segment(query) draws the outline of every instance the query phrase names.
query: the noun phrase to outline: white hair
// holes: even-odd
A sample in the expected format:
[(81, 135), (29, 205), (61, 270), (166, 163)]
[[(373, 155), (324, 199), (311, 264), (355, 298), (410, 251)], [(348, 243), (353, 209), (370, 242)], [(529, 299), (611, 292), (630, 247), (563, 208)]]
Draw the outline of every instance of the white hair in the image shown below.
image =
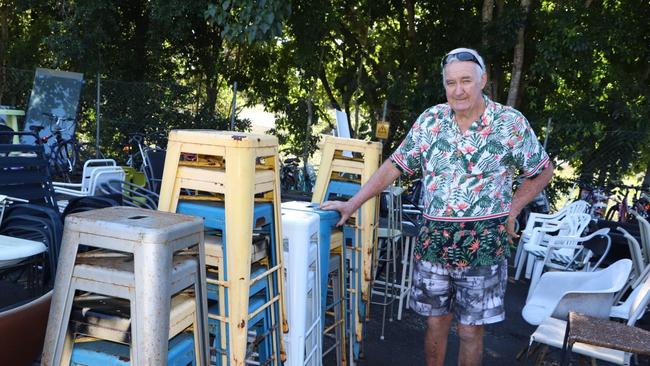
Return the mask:
[[(485, 64), (483, 59), (476, 50), (468, 48), (457, 48), (450, 51), (443, 57), (443, 62), (441, 62), (442, 70), (441, 70), (443, 82), (444, 85), (445, 73), (445, 69), (447, 65), (460, 60), (457, 58), (456, 54), (462, 52), (466, 52), (471, 53), (475, 57), (479, 64), (473, 63), (475, 67), (477, 73), (477, 77), (480, 78), (486, 73)], [(447, 60), (447, 63), (443, 66), (444, 60)]]

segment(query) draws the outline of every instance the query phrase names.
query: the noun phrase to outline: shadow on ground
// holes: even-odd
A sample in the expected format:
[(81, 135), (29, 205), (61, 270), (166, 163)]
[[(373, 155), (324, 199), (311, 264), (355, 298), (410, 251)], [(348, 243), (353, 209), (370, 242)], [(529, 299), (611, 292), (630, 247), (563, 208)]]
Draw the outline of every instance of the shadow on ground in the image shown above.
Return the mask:
[[(424, 365), (423, 344), (424, 331), (426, 326), (425, 319), (410, 310), (405, 310), (401, 322), (394, 318), (392, 322), (386, 321), (385, 339), (380, 341), (381, 327), (381, 307), (372, 305), (371, 321), (367, 324), (367, 333), (364, 356), (357, 364), (361, 366)], [(517, 354), (527, 347), (530, 335), (535, 328), (524, 321), (521, 315), (528, 289), (528, 280), (515, 281), (511, 275), (509, 280), (506, 297), (506, 321), (487, 326), (484, 340), (485, 346), (483, 366), (497, 366), (524, 365), (523, 360), (516, 360)], [(452, 326), (445, 365), (457, 365), (459, 343), (455, 327)], [(542, 365), (558, 365), (561, 354), (560, 350), (551, 348)], [(636, 323), (644, 328), (648, 328), (648, 316)], [(533, 354), (526, 364), (533, 365), (537, 354)], [(571, 365), (578, 365), (578, 357), (574, 355)], [(510, 275), (515, 274), (512, 265), (509, 269)], [(611, 365), (600, 360), (597, 365)], [(582, 364), (589, 364), (589, 360), (582, 360)], [(326, 366), (335, 365), (327, 361)], [(395, 315), (397, 308), (397, 303), (395, 303)]]

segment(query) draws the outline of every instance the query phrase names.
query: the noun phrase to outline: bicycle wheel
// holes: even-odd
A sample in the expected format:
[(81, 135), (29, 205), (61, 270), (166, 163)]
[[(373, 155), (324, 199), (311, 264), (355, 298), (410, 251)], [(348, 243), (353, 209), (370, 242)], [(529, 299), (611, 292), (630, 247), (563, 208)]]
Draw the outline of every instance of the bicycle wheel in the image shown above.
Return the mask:
[(74, 140), (65, 140), (55, 146), (53, 153), (53, 161), (55, 170), (55, 174), (61, 178), (66, 182), (71, 182), (74, 175), (78, 172), (77, 161), (77, 152)]
[[(606, 220), (611, 221), (618, 221), (618, 209), (619, 209), (618, 205), (614, 205), (607, 210), (605, 217)], [(617, 220), (614, 220), (615, 214), (617, 218)]]

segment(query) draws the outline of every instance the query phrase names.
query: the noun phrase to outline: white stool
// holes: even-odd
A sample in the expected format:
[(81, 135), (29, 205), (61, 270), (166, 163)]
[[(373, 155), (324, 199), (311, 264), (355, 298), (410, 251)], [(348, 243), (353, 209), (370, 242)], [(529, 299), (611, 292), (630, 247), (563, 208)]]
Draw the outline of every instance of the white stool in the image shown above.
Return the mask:
[(282, 229), (284, 245), (284, 266), (286, 270), (287, 308), (288, 320), (290, 328), (284, 339), (287, 346), (286, 366), (322, 365), (321, 307), (319, 244), (319, 216), (313, 213), (284, 209), (282, 213)]
[[(170, 323), (171, 300), (173, 295), (194, 284), (196, 297), (195, 348), (197, 364), (208, 365), (207, 307), (202, 219), (195, 217), (127, 207), (111, 207), (67, 216), (62, 243), (42, 358), (42, 365), (58, 365), (70, 357), (70, 349), (64, 350), (64, 342), (71, 346), (68, 329), (68, 322), (76, 289), (127, 299), (131, 302), (132, 365), (166, 365)], [(122, 253), (104, 252), (104, 257), (90, 254), (77, 254), (80, 244)], [(198, 268), (196, 258), (174, 254), (179, 251), (198, 245)]]

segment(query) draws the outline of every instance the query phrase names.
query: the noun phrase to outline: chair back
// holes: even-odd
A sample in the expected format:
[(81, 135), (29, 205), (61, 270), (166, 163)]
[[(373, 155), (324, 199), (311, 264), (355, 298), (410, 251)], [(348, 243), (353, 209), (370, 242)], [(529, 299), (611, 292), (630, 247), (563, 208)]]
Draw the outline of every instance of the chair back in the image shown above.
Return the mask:
[(101, 185), (110, 184), (111, 181), (124, 181), (125, 177), (125, 172), (121, 167), (115, 166), (105, 166), (103, 167), (98, 167), (92, 168), (91, 177), (90, 175), (88, 190), (88, 195), (98, 195), (103, 193), (100, 189)]
[(617, 227), (617, 230), (623, 234), (627, 241), (631, 259), (633, 263), (633, 276), (638, 279), (639, 277), (646, 266), (643, 259), (641, 248), (636, 238), (632, 235), (626, 230), (620, 227)]
[(0, 149), (0, 191), (6, 195), (27, 200), (32, 203), (49, 206), (53, 208), (57, 207), (48, 160), (46, 157), (43, 146), (19, 144), (1, 144)]
[(645, 264), (650, 264), (650, 223), (635, 210), (629, 210), (634, 216), (638, 222), (640, 234), (643, 259)]
[(583, 213), (587, 213), (589, 206), (588, 202), (587, 202), (583, 200), (579, 200), (572, 202), (569, 204), (564, 206), (561, 210), (565, 210), (563, 211), (568, 215)]
[(626, 313), (620, 315), (626, 315), (628, 325), (633, 326), (637, 320), (643, 316), (650, 301), (650, 266), (647, 266), (645, 270), (632, 286), (634, 289), (620, 306)]

